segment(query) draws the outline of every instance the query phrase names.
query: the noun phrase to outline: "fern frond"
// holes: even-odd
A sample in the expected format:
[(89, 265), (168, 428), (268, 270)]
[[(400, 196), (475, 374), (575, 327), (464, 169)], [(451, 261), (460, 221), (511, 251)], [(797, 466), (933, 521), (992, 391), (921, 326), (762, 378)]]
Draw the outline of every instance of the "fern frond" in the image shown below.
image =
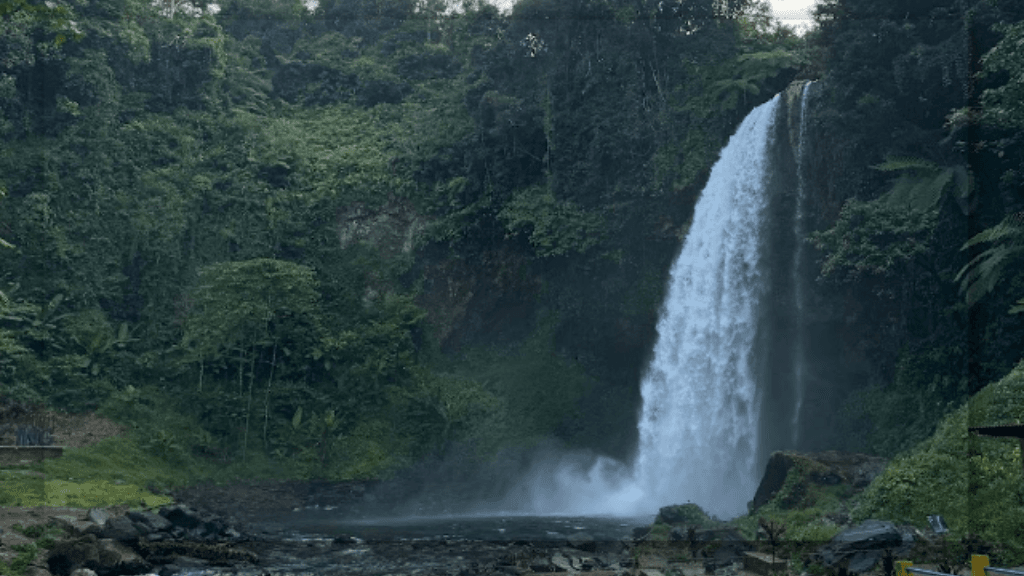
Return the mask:
[(892, 157), (880, 164), (872, 166), (870, 168), (886, 172), (914, 169), (919, 170), (938, 170), (939, 168), (935, 163), (919, 157)]
[(1010, 308), (1009, 313), (1011, 314), (1015, 314), (1024, 312), (1024, 297), (1023, 299), (1018, 300), (1014, 306)]
[(986, 250), (974, 258), (960, 270), (954, 280), (961, 283), (960, 291), (965, 294), (966, 302), (969, 306), (973, 305), (982, 297), (992, 291), (1001, 278), (1001, 272), (1016, 253), (1024, 252), (1024, 246), (1011, 246), (1000, 244)]
[(1024, 225), (1020, 213), (1015, 213), (1005, 218), (999, 223), (978, 233), (967, 241), (960, 249), (963, 250), (982, 243), (1003, 241), (1008, 240), (1018, 242), (1024, 242)]
[(937, 205), (942, 196), (942, 194), (954, 177), (955, 168), (944, 168), (930, 174), (922, 175), (903, 174), (897, 180), (890, 191), (877, 200), (890, 208), (899, 209), (904, 209), (908, 208), (919, 211), (926, 211)]

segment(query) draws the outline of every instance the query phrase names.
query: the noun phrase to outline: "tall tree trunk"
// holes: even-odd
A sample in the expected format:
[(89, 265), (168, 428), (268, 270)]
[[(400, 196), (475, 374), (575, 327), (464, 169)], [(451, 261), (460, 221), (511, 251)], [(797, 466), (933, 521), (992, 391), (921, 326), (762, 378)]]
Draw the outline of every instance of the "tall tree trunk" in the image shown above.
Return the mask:
[(264, 424), (263, 431), (264, 450), (266, 450), (268, 444), (267, 435), (269, 412), (269, 396), (276, 366), (276, 356), (277, 342), (275, 341), (272, 353), (271, 369), (267, 384), (265, 396)]
[(256, 346), (254, 342), (251, 348), (248, 396), (246, 407), (245, 420), (245, 428), (243, 440), (243, 463), (246, 461), (247, 445), (252, 398), (252, 394), (254, 381), (254, 370), (256, 354)]

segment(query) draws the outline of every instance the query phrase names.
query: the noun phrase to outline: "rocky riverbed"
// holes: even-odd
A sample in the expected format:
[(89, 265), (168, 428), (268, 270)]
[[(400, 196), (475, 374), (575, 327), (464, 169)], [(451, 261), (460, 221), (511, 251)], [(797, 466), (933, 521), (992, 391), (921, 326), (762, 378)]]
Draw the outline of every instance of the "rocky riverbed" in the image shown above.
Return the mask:
[[(645, 528), (620, 539), (596, 538), (581, 532), (544, 539), (498, 541), (442, 536), (388, 540), (366, 540), (346, 534), (322, 535), (298, 532), (287, 520), (302, 511), (303, 498), (308, 486), (299, 486), (299, 494), (283, 486), (255, 485), (236, 489), (250, 495), (276, 493), (281, 497), (275, 501), (239, 500), (230, 518), (203, 506), (225, 503), (229, 489), (212, 487), (191, 489), (192, 504), (180, 503), (154, 511), (96, 509), (52, 515), (48, 522), (64, 529), (68, 536), (50, 549), (41, 565), (30, 567), (27, 576), (121, 576), (141, 574), (204, 576), (224, 575), (251, 576), (315, 574), (324, 575), (342, 574), (359, 576), (410, 575), (519, 575), (586, 572), (603, 576), (650, 576), (675, 575), (756, 576), (743, 570), (744, 553), (757, 547), (734, 533), (712, 530), (695, 531), (695, 543), (676, 535), (667, 542), (650, 542)], [(877, 560), (886, 548), (905, 555), (916, 536), (906, 528), (876, 521), (851, 529), (819, 551), (820, 558), (830, 564), (840, 564), (856, 573), (878, 573)], [(354, 498), (363, 489), (341, 484), (328, 487), (342, 498)]]

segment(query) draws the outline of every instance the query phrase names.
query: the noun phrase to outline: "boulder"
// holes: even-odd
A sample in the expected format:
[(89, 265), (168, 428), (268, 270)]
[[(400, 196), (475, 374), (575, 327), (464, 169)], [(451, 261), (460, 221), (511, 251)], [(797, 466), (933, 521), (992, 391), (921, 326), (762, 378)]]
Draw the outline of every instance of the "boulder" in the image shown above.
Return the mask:
[(102, 528), (111, 517), (110, 513), (103, 509), (97, 508), (93, 508), (88, 511), (87, 516), (88, 519), (97, 525)]
[(131, 521), (126, 516), (115, 516), (106, 521), (102, 529), (102, 538), (125, 542), (133, 541), (138, 539), (140, 535), (139, 531)]
[(714, 523), (710, 518), (697, 504), (687, 503), (688, 504), (674, 505), (660, 508), (654, 523), (667, 524), (673, 526), (693, 526), (699, 528), (712, 526)]
[(188, 530), (196, 528), (202, 523), (202, 519), (198, 513), (187, 506), (178, 504), (162, 508), (158, 514), (163, 517), (175, 526)]
[(832, 539), (832, 543), (852, 549), (873, 549), (899, 546), (904, 541), (901, 533), (892, 522), (876, 520), (866, 520), (859, 525), (840, 532)]
[(895, 556), (905, 556), (913, 545), (913, 536), (908, 531), (899, 529), (891, 522), (870, 519), (837, 534), (830, 543), (819, 549), (814, 555), (815, 559), (823, 565), (830, 567), (845, 561), (849, 563), (848, 570), (852, 573), (862, 573), (871, 570), (879, 561), (887, 549), (892, 550)]
[(92, 522), (84, 521), (75, 516), (69, 515), (56, 515), (49, 518), (49, 524), (59, 527), (67, 533), (75, 535), (82, 535), (86, 530), (94, 525)]
[(785, 484), (791, 470), (797, 470), (801, 477), (793, 482), (791, 493), (782, 495), (785, 501), (779, 503), (784, 508), (795, 508), (801, 506), (812, 485), (822, 486), (849, 485), (851, 494), (863, 489), (878, 475), (884, 470), (888, 462), (886, 459), (867, 455), (829, 451), (817, 453), (802, 453), (785, 451), (772, 453), (760, 484), (750, 505), (752, 511), (762, 507), (778, 495)]
[(112, 539), (98, 539), (94, 534), (87, 534), (79, 538), (58, 542), (47, 555), (47, 564), (51, 573), (57, 576), (70, 576), (76, 569), (85, 568), (95, 571), (98, 576), (122, 574), (138, 574), (146, 572), (152, 567), (136, 553), (122, 544)]
[(159, 515), (148, 511), (130, 511), (125, 514), (133, 523), (140, 533), (147, 534), (154, 532), (160, 532), (170, 530), (173, 525), (170, 521)]
[(591, 552), (597, 552), (597, 543), (595, 539), (592, 535), (582, 532), (577, 532), (567, 536), (567, 544), (573, 548), (584, 551)]

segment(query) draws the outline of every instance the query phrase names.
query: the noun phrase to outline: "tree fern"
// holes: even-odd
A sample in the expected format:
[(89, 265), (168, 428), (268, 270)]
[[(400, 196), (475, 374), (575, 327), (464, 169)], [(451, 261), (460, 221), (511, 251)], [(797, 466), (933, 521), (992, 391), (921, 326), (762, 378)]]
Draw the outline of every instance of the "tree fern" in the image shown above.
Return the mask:
[(971, 194), (971, 178), (965, 167), (959, 165), (949, 166), (940, 166), (928, 160), (917, 157), (894, 157), (870, 168), (886, 172), (902, 172), (889, 190), (875, 201), (892, 208), (899, 209), (907, 208), (918, 211), (928, 211), (937, 206), (944, 192), (951, 191), (960, 203)]
[[(1024, 211), (1012, 214), (999, 223), (973, 236), (960, 249), (965, 250), (983, 243), (995, 244), (974, 257), (960, 270), (954, 280), (961, 283), (960, 291), (965, 294), (967, 304), (972, 305), (985, 295), (992, 291), (1001, 278), (1006, 266), (1020, 257), (1024, 250)], [(1024, 312), (1024, 300), (1020, 300), (1009, 312), (1013, 313)]]

